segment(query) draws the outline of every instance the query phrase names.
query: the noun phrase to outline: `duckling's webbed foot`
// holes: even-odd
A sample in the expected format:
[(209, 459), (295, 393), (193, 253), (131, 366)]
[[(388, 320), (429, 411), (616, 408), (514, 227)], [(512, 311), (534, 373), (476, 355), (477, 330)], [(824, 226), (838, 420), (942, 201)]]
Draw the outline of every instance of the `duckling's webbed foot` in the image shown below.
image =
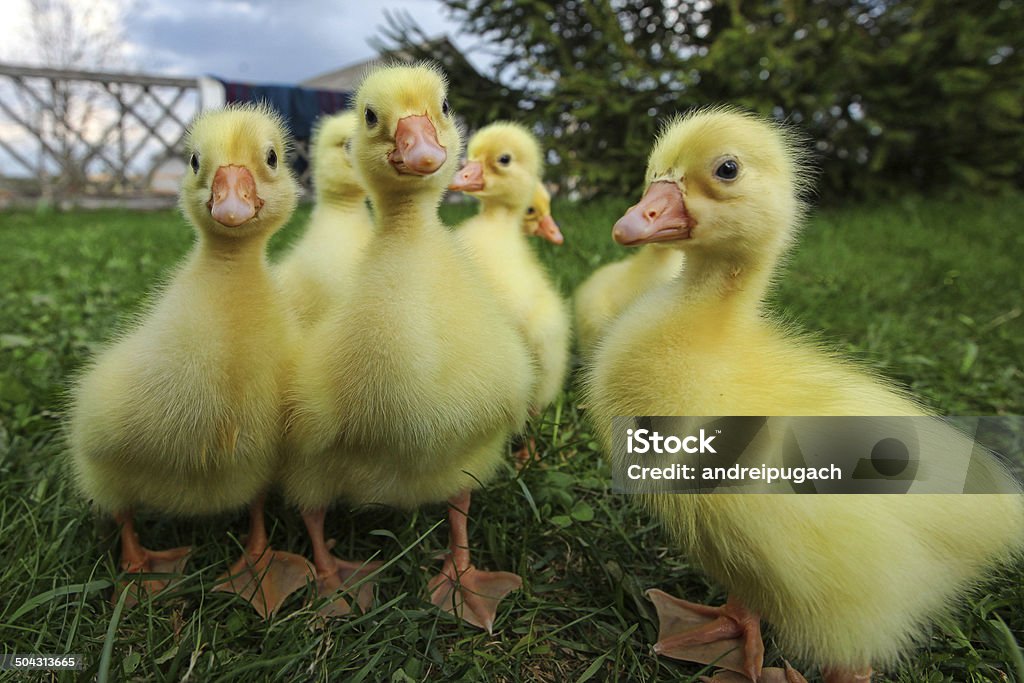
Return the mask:
[[(367, 612), (373, 606), (375, 582), (369, 579), (384, 563), (378, 561), (368, 562), (350, 562), (331, 556), (331, 562), (317, 568), (317, 588), (319, 597), (331, 598), (330, 602), (320, 609), (320, 613), (326, 617), (347, 616), (352, 610), (350, 600), (359, 606), (360, 612)], [(348, 595), (349, 601), (343, 596)]]
[(498, 604), (509, 593), (522, 587), (522, 579), (518, 575), (508, 572), (486, 572), (469, 565), (460, 569), (452, 559), (448, 558), (439, 574), (429, 582), (428, 587), (432, 604), (472, 625), (492, 633)]
[(315, 578), (315, 570), (309, 561), (298, 555), (274, 550), (267, 546), (260, 552), (251, 552), (247, 549), (243, 556), (233, 564), (226, 574), (221, 576), (213, 590), (236, 593), (245, 600), (265, 619), (277, 612), (289, 595), (300, 589)]
[(383, 562), (349, 562), (336, 557), (330, 551), (330, 547), (324, 537), (324, 529), (325, 509), (320, 509), (302, 514), (312, 541), (317, 583), (318, 596), (328, 598), (329, 602), (318, 611), (325, 617), (338, 617), (348, 615), (352, 610), (352, 600), (364, 613), (372, 607), (374, 598), (374, 583), (370, 578), (382, 566)]
[(302, 556), (282, 551), (276, 551), (270, 548), (264, 522), (263, 499), (262, 495), (250, 508), (250, 528), (245, 549), (241, 558), (234, 563), (225, 575), (220, 576), (213, 591), (234, 592), (250, 603), (263, 618), (267, 619), (279, 609), (289, 595), (315, 579), (315, 570), (312, 564)]
[(732, 596), (722, 607), (710, 607), (675, 598), (660, 590), (652, 589), (646, 593), (656, 607), (659, 619), (659, 639), (653, 648), (654, 652), (671, 658), (713, 665), (746, 675), (751, 681), (758, 681), (762, 673), (764, 649), (760, 631), (759, 616), (746, 608)]
[(182, 574), (191, 551), (191, 547), (182, 547), (161, 551), (153, 551), (142, 546), (135, 530), (133, 514), (129, 511), (115, 515), (115, 520), (121, 524), (121, 568), (127, 574), (161, 574), (174, 575), (167, 578), (142, 578), (141, 576), (120, 581), (116, 587), (113, 599), (115, 603), (123, 591), (130, 591), (125, 603), (129, 607), (136, 604), (147, 594), (155, 594), (165, 589), (173, 581)]
[[(786, 661), (785, 668), (767, 667), (763, 669), (757, 683), (808, 683), (807, 679)], [(700, 676), (701, 683), (749, 683), (749, 678), (745, 675), (730, 671), (720, 671), (712, 677)]]
[(449, 500), (450, 544), (451, 554), (446, 558), (441, 572), (428, 582), (428, 590), (432, 604), (472, 625), (492, 633), (498, 604), (509, 593), (522, 587), (522, 578), (510, 572), (490, 572), (479, 570), (472, 565), (470, 559), (467, 524), (470, 495), (468, 491)]

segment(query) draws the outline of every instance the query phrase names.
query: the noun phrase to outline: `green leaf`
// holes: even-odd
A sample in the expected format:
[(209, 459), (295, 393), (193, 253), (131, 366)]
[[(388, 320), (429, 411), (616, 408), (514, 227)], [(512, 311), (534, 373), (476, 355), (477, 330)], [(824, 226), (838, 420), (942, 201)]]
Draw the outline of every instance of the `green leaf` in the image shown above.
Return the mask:
[(560, 528), (566, 528), (572, 525), (573, 522), (570, 516), (564, 515), (551, 516), (550, 521), (551, 523)]
[(977, 344), (971, 341), (966, 342), (964, 355), (960, 367), (960, 374), (964, 375), (968, 373), (978, 357), (979, 352), (979, 348)]
[(400, 668), (393, 673), (391, 679), (391, 683), (416, 683), (415, 679), (410, 676), (404, 670)]
[(171, 660), (178, 654), (179, 644), (176, 643), (169, 649), (164, 653), (158, 657), (154, 660), (154, 664), (160, 665), (165, 663)]
[(584, 683), (592, 678), (599, 670), (608, 657), (608, 654), (603, 654), (592, 662), (576, 681), (576, 683)]
[(568, 473), (555, 470), (548, 470), (545, 478), (547, 484), (555, 488), (564, 489), (568, 489), (572, 487), (576, 481), (576, 477)]
[(141, 662), (142, 658), (139, 652), (135, 651), (131, 651), (125, 658), (122, 663), (122, 668), (126, 674), (131, 674), (136, 670)]
[(237, 613), (233, 613), (227, 620), (226, 624), (228, 631), (234, 634), (242, 633), (247, 628), (242, 618)]
[(588, 522), (594, 520), (594, 510), (590, 505), (583, 501), (579, 501), (574, 506), (571, 512), (571, 518), (579, 522)]

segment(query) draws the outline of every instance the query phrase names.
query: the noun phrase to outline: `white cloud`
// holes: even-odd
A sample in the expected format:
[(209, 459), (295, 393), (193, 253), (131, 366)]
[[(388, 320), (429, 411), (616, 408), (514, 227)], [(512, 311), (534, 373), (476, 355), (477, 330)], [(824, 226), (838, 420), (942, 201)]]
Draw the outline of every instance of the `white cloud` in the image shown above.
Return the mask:
[(328, 0), (299, 0), (286, 5), (262, 0), (243, 1), (239, 0), (158, 0), (128, 19), (128, 35), (134, 44), (132, 54), (144, 63), (139, 66), (170, 73), (217, 76), (228, 80), (292, 83), (374, 56), (368, 41), (384, 23), (384, 9), (410, 11), (429, 33), (454, 33), (457, 27), (441, 17), (441, 4), (432, 1), (400, 0), (378, 3), (341, 3)]
[[(124, 21), (124, 53), (128, 67), (142, 72), (181, 75), (212, 75), (229, 80), (271, 83), (292, 83), (375, 56), (367, 41), (385, 24), (384, 11), (408, 11), (429, 35), (455, 34), (458, 27), (445, 17), (442, 5), (435, 0), (386, 0), (382, 2), (340, 2), (336, 0), (295, 0), (286, 4), (269, 0), (150, 0), (132, 3)], [(26, 0), (4, 0), (4, 12), (0, 27), (0, 60), (26, 62), (32, 48), (24, 40), (29, 22)], [(97, 0), (117, 7), (124, 0)]]

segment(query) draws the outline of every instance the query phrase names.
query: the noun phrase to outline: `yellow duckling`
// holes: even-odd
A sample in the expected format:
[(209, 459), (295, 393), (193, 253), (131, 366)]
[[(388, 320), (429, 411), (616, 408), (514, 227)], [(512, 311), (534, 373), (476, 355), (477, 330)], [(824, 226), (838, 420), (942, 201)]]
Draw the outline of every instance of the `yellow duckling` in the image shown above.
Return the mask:
[[(93, 361), (74, 387), (69, 436), (74, 473), (82, 492), (121, 524), (121, 566), (127, 572), (180, 572), (189, 548), (153, 552), (141, 544), (134, 528), (133, 510), (144, 506), (172, 515), (209, 515), (251, 504), (251, 525), (245, 555), (232, 569), (225, 589), (238, 590), (265, 616), (275, 610), (290, 592), (304, 584), (310, 567), (303, 558), (269, 550), (263, 519), (263, 496), (278, 468), (284, 382), (292, 360), (293, 322), (271, 276), (264, 252), (270, 236), (286, 222), (296, 206), (298, 187), (285, 162), (287, 140), (280, 119), (263, 107), (241, 106), (203, 114), (194, 122), (187, 144), (191, 162), (180, 193), (180, 208), (199, 233), (195, 247), (136, 325)], [(167, 581), (143, 581), (142, 590), (154, 592), (163, 588)]]
[[(676, 120), (662, 132), (649, 158), (646, 195), (614, 226), (614, 239), (628, 246), (658, 242), (687, 252), (683, 277), (637, 303), (614, 322), (595, 354), (588, 380), (589, 403), (597, 430), (610, 453), (612, 416), (621, 415), (856, 415), (877, 416), (924, 415), (922, 407), (881, 380), (818, 347), (766, 313), (762, 302), (780, 259), (792, 243), (803, 210), (797, 195), (806, 181), (804, 158), (784, 130), (758, 118), (726, 109), (709, 109)], [(872, 665), (889, 664), (924, 634), (930, 620), (954, 607), (959, 596), (983, 577), (988, 569), (1020, 548), (1024, 534), (1024, 506), (1020, 495), (644, 495), (644, 499), (684, 550), (699, 560), (708, 573), (728, 588), (731, 597), (723, 608), (702, 607), (652, 590), (662, 624), (656, 651), (669, 656), (705, 662), (694, 653), (719, 640), (741, 638), (745, 653), (735, 668), (757, 681), (762, 661), (759, 616), (771, 624), (784, 651), (820, 668), (827, 683), (869, 681)], [(680, 632), (677, 625), (696, 616), (708, 622)], [(1000, 490), (1020, 491), (1003, 473)]]
[(494, 290), (498, 292), (508, 307), (537, 362), (538, 380), (531, 407), (534, 413), (538, 413), (555, 400), (562, 391), (568, 366), (570, 334), (570, 324), (566, 306), (531, 248), (523, 232), (523, 219), (535, 194), (541, 170), (541, 150), (536, 138), (523, 126), (510, 122), (499, 122), (480, 129), (469, 142), (466, 165), (458, 173), (449, 189), (463, 191), (481, 200), (480, 212), (457, 228), (457, 237), (472, 252)]
[(548, 191), (542, 181), (538, 181), (523, 221), (523, 230), (526, 235), (539, 237), (559, 246), (565, 242), (559, 227), (553, 218), (550, 205), (551, 199)]
[[(522, 583), (515, 573), (478, 571), (470, 561), (467, 524), (471, 491), (491, 479), (501, 465), (506, 437), (524, 423), (534, 381), (529, 353), (483, 277), (438, 218), (437, 208), (457, 162), (462, 140), (446, 99), (447, 85), (442, 72), (426, 66), (384, 66), (371, 72), (358, 90), (355, 110), (361, 121), (352, 139), (352, 161), (374, 205), (375, 233), (357, 269), (353, 293), (337, 303), (305, 341), (294, 384), (295, 409), (289, 434), (290, 454), (282, 478), (285, 496), (302, 509), (310, 535), (322, 594), (366, 584), (367, 563), (345, 562), (330, 554), (322, 533), (326, 506), (338, 498), (359, 505), (375, 503), (407, 508), (449, 500), (452, 551), (429, 587), (432, 603), (487, 631), (492, 628), (499, 600)], [(343, 613), (350, 607), (342, 600), (334, 600), (330, 611)]]
[(356, 178), (347, 149), (348, 142), (358, 122), (355, 113), (348, 112), (324, 118), (318, 125), (312, 143), (313, 178), (316, 189), (316, 204), (304, 235), (280, 261), (275, 270), (286, 298), (297, 314), (301, 325), (308, 327), (317, 321), (332, 302), (350, 286), (352, 271), (372, 236), (372, 222), (366, 202), (366, 193)]
[(677, 278), (682, 268), (683, 254), (681, 250), (658, 244), (650, 244), (639, 249), (637, 253), (626, 258), (600, 267), (578, 286), (573, 295), (574, 307), (574, 321), (580, 348), (583, 352), (590, 352), (612, 321), (637, 299)]

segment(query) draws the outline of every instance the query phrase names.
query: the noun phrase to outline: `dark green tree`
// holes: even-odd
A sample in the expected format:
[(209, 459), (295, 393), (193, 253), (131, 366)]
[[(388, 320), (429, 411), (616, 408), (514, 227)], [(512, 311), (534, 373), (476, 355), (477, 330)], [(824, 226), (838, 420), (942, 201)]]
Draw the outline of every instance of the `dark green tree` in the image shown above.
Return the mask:
[[(582, 192), (633, 193), (641, 182), (646, 156), (660, 123), (669, 116), (696, 106), (727, 102), (790, 122), (806, 131), (817, 149), (822, 169), (821, 192), (825, 197), (877, 197), (908, 191), (1001, 191), (1024, 182), (1024, 63), (1017, 47), (1024, 32), (1024, 2), (1003, 0), (997, 4), (926, 0), (661, 0), (609, 0), (550, 2), (523, 0), (444, 0), (450, 16), (487, 48), (492, 62), (484, 75), (467, 63), (452, 72), (452, 101), (473, 128), (503, 116), (532, 124), (549, 147), (550, 176)], [(380, 45), (397, 47), (417, 57), (447, 60), (425, 37), (410, 16), (391, 18)]]

